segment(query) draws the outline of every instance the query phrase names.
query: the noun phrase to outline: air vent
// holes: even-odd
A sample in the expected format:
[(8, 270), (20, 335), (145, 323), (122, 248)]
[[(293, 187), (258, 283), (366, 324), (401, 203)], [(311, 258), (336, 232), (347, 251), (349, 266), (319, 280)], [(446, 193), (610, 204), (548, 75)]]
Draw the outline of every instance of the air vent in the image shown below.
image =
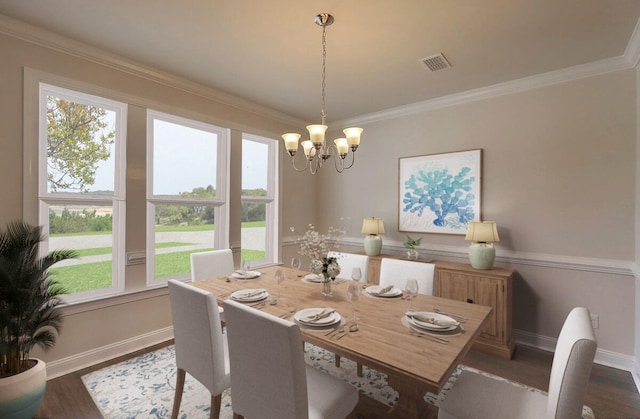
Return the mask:
[(431, 72), (442, 70), (451, 67), (451, 64), (447, 60), (442, 53), (435, 55), (424, 58), (420, 60)]

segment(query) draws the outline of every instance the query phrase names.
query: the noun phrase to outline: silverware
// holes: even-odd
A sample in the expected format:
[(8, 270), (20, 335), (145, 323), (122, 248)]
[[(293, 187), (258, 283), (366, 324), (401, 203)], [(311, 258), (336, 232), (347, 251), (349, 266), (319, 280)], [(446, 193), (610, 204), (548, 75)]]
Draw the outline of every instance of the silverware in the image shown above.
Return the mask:
[(218, 295), (219, 298), (223, 298), (229, 295), (229, 293), (223, 293)]
[(337, 336), (336, 339), (337, 340), (341, 339), (343, 337), (348, 333), (344, 332), (343, 333)]
[(436, 313), (448, 316), (461, 323), (464, 323), (468, 320), (467, 319), (461, 316), (456, 315), (447, 313), (435, 308), (434, 310)]
[(342, 328), (343, 330), (344, 326), (341, 326), (339, 325), (331, 329), (327, 332), (326, 331), (325, 336), (328, 336), (338, 331)]
[(349, 332), (357, 332), (359, 329), (359, 327), (357, 323), (353, 323), (349, 328)]
[[(337, 336), (337, 340), (338, 339), (344, 335), (345, 334), (346, 334), (344, 325), (341, 325), (341, 326), (332, 331), (329, 335), (332, 335), (329, 337), (332, 337)], [(331, 334), (334, 333), (337, 332), (336, 336)]]
[(258, 303), (252, 304), (251, 303), (250, 307), (259, 309), (260, 308), (264, 307), (266, 303), (267, 302), (263, 301)]

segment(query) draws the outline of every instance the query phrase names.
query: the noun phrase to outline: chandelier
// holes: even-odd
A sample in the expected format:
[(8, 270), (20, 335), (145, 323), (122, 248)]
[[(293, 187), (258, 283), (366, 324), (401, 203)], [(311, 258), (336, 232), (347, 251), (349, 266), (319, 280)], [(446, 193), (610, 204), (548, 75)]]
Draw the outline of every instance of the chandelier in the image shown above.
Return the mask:
[[(301, 136), (297, 133), (286, 133), (282, 135), (287, 152), (291, 158), (292, 165), (296, 171), (303, 171), (309, 168), (312, 174), (316, 174), (326, 160), (333, 157), (335, 168), (340, 173), (344, 170), (352, 167), (355, 161), (355, 152), (359, 146), (362, 129), (357, 127), (347, 128), (343, 130), (346, 137), (335, 139), (333, 144), (327, 145), (325, 138), (325, 133), (328, 127), (325, 123), (326, 117), (325, 93), (326, 65), (326, 27), (334, 22), (333, 15), (322, 13), (315, 16), (315, 23), (322, 28), (322, 88), (321, 125), (310, 125), (306, 127), (309, 132), (310, 139), (301, 142), (305, 157), (305, 164), (303, 168), (298, 168), (295, 163), (295, 156), (298, 149), (298, 142)], [(345, 159), (351, 149), (351, 158), (349, 164), (345, 164)]]

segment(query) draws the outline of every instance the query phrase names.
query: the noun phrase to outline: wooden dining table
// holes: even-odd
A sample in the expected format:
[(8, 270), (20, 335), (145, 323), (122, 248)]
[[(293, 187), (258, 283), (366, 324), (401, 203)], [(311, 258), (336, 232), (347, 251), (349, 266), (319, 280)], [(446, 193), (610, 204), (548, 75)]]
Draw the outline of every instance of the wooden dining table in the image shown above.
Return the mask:
[[(347, 283), (351, 280), (338, 280), (332, 284), (332, 296), (328, 297), (322, 294), (322, 284), (309, 282), (303, 278), (304, 272), (280, 266), (274, 266), (258, 270), (262, 274), (256, 279), (237, 279), (230, 277), (213, 278), (189, 283), (215, 294), (220, 305), (232, 292), (244, 289), (263, 288), (270, 292), (269, 300), (280, 294), (277, 304), (273, 305), (268, 302), (255, 308), (294, 321), (294, 314), (301, 309), (312, 308), (334, 308), (347, 322), (346, 334), (338, 340), (335, 334), (327, 335), (325, 330), (301, 326), (302, 340), (388, 375), (388, 385), (400, 394), (394, 406), (384, 413), (384, 417), (411, 418), (428, 417), (428, 406), (424, 400), (425, 392), (439, 393), (451, 375), (490, 319), (492, 309), (488, 307), (420, 294), (412, 302), (414, 310), (433, 312), (437, 309), (467, 319), (462, 325), (462, 333), (446, 337), (447, 343), (438, 342), (428, 336), (414, 336), (402, 320), (409, 307), (410, 302), (401, 298), (377, 298), (363, 292), (355, 305), (357, 315), (358, 331), (348, 332), (352, 307), (346, 296)], [(277, 269), (282, 269), (287, 277), (278, 288), (274, 275)], [(360, 284), (364, 288), (368, 284)]]

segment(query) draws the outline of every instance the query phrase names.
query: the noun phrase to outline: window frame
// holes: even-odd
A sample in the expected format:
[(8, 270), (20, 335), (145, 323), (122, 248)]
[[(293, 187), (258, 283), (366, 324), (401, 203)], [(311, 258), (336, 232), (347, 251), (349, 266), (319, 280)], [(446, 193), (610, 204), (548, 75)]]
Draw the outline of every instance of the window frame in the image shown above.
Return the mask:
[[(126, 218), (126, 156), (128, 104), (86, 92), (81, 88), (68, 88), (38, 80), (37, 145), (37, 172), (35, 176), (37, 184), (37, 220), (45, 232), (49, 232), (49, 208), (53, 205), (106, 205), (112, 207), (112, 249), (111, 258), (112, 266), (111, 287), (81, 292), (62, 296), (63, 300), (69, 304), (79, 303), (121, 294), (125, 288), (125, 247), (124, 243)], [(85, 193), (52, 193), (47, 191), (47, 154), (46, 150), (48, 138), (47, 121), (47, 98), (51, 95), (71, 101), (104, 108), (115, 113), (115, 123), (114, 190), (111, 198), (101, 194)], [(49, 239), (48, 234), (41, 245), (41, 253), (49, 252)]]
[[(160, 205), (202, 205), (214, 208), (215, 230), (213, 247), (217, 249), (229, 248), (229, 208), (230, 158), (230, 129), (194, 119), (147, 108), (146, 113), (146, 159), (147, 165), (146, 174), (146, 288), (153, 288), (165, 286), (169, 278), (188, 279), (188, 274), (164, 278), (155, 278), (155, 206)], [(217, 135), (216, 199), (203, 199), (199, 198), (189, 199), (153, 194), (154, 170), (154, 120), (159, 120), (191, 128), (213, 133)]]
[[(260, 203), (265, 204), (265, 220), (267, 221), (265, 227), (265, 259), (257, 261), (256, 265), (259, 266), (279, 263), (280, 256), (279, 245), (279, 171), (279, 148), (280, 142), (271, 138), (259, 136), (254, 134), (242, 133), (242, 141), (250, 141), (264, 144), (268, 147), (267, 174), (267, 196), (262, 197), (258, 196), (249, 196), (241, 194), (241, 206), (247, 203)], [(241, 191), (243, 191), (245, 186), (241, 183)], [(241, 158), (244, 159), (244, 151)], [(244, 160), (242, 163), (244, 167)]]

